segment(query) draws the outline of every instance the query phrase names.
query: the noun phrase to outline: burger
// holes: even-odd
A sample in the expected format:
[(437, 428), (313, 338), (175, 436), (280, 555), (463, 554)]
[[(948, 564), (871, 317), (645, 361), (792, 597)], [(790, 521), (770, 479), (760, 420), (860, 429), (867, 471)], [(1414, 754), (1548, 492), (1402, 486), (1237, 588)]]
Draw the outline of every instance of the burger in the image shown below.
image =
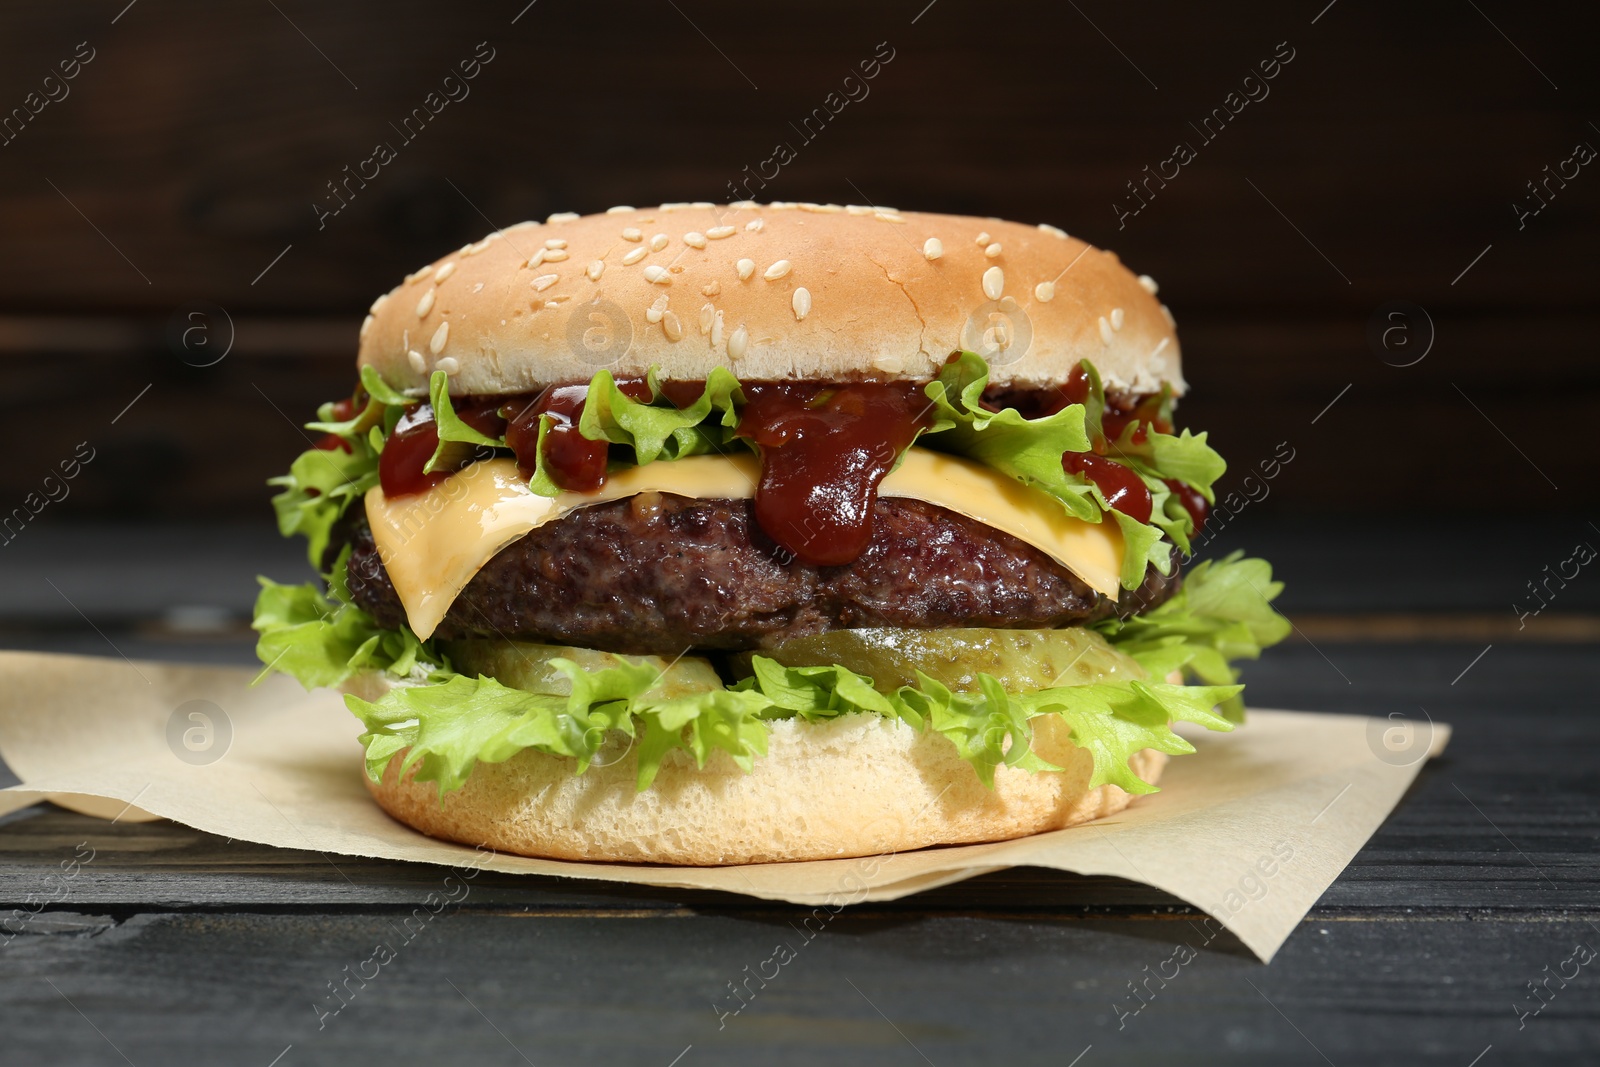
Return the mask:
[(349, 397), (324, 404), (273, 500), (282, 534), (304, 536), (322, 581), (293, 587), (263, 580), (254, 620), (262, 662), (311, 686), (338, 686), (362, 726), (367, 788), (392, 817), (431, 836), (543, 858), (695, 865), (819, 859), (1013, 838), (1105, 817), (1152, 791), (1168, 756), (1194, 751), (1173, 724), (1229, 731), (1244, 715), (1233, 662), (1286, 636), (1269, 565), (1237, 556), (1200, 563), (1180, 578), (1225, 466), (1203, 434), (1174, 428), (1174, 406), (1186, 389), (1172, 320), (1150, 279), (1054, 227), (875, 207), (741, 202), (556, 215), (495, 232), (419, 270), (374, 303), (360, 330), (359, 383)]

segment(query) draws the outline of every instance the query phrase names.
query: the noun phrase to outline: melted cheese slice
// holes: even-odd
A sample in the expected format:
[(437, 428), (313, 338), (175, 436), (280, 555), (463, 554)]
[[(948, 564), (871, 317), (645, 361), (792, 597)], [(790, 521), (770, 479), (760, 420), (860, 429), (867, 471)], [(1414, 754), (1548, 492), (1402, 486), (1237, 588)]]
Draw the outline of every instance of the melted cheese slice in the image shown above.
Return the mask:
[[(513, 459), (494, 459), (474, 464), (427, 491), (390, 502), (379, 487), (367, 492), (364, 504), (376, 547), (417, 635), (427, 640), (467, 583), (495, 554), (530, 531), (582, 507), (652, 491), (706, 499), (745, 499), (754, 497), (761, 469), (755, 454), (699, 456), (629, 468), (611, 474), (599, 492), (545, 497), (531, 492)], [(1091, 524), (1068, 516), (1057, 500), (975, 462), (915, 447), (880, 484), (880, 496), (918, 499), (984, 523), (1032, 545), (1073, 572), (1090, 587), (1113, 598), (1117, 597), (1124, 544), (1116, 523)]]

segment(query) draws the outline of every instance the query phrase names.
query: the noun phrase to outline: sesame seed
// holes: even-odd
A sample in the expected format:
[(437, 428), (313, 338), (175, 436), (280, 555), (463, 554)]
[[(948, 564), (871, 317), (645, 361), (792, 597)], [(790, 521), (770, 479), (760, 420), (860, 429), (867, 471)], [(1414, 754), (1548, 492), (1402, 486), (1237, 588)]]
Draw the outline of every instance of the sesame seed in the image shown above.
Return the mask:
[(724, 331), (724, 312), (718, 309), (714, 314), (711, 335), (711, 340), (713, 348), (723, 345)]
[(646, 320), (652, 324), (660, 322), (667, 308), (669, 298), (664, 293), (648, 308), (645, 314)]
[(718, 240), (733, 236), (737, 230), (736, 226), (726, 225), (711, 228), (706, 231), (705, 236), (709, 239), (714, 240)]
[(987, 245), (984, 250), (984, 253), (987, 258), (995, 258), (1001, 255), (1002, 251), (1002, 245), (998, 242)]
[(419, 374), (423, 373), (426, 368), (426, 362), (422, 353), (413, 349), (408, 351), (407, 356), (408, 361), (413, 370)]
[(360, 328), (358, 336), (363, 339), (370, 329), (374, 321), (373, 315), (369, 313), (364, 318)]
[(429, 274), (434, 267), (430, 264), (408, 274), (405, 279), (405, 284), (412, 284)]
[(652, 251), (660, 251), (666, 248), (670, 240), (667, 234), (663, 233), (659, 233), (652, 236), (650, 240), (650, 247)]
[(671, 285), (671, 275), (669, 271), (661, 266), (652, 264), (645, 267), (643, 272), (646, 280), (654, 284)]
[(669, 340), (674, 343), (682, 339), (683, 333), (680, 321), (676, 313), (669, 311), (662, 316), (663, 331)]
[(546, 222), (549, 224), (554, 224), (568, 222), (576, 220), (580, 217), (578, 213), (572, 212), (558, 212), (548, 216)]
[(545, 262), (556, 262), (565, 260), (569, 258), (569, 253), (563, 249), (548, 249), (544, 251), (543, 256)]
[(695, 209), (711, 209), (715, 206), (712, 202), (698, 201), (696, 202), (692, 202), (689, 206)]
[(1064, 239), (1069, 236), (1065, 231), (1055, 226), (1045, 223), (1040, 223), (1037, 228), (1042, 232), (1049, 234), (1058, 238)]
[(793, 294), (791, 304), (797, 321), (804, 319), (811, 309), (812, 305), (812, 299), (808, 290), (803, 287), (797, 287)]
[(698, 322), (701, 334), (705, 335), (710, 332), (716, 312), (714, 305), (707, 301), (700, 310)]
[(475, 294), (480, 292), (484, 289), (485, 282), (475, 283), (471, 291)]
[(672, 202), (659, 205), (661, 211), (665, 212), (685, 209), (691, 206), (688, 202)]
[(900, 357), (891, 355), (884, 355), (873, 359), (874, 368), (887, 373), (897, 373), (903, 370), (904, 364)]
[(494, 233), (480, 241), (469, 245), (462, 252), (463, 255), (475, 255), (487, 249), (501, 235)]
[(1104, 345), (1110, 345), (1115, 335), (1110, 324), (1105, 316), (1100, 316), (1098, 319), (1099, 332)]
[(923, 247), (923, 253), (927, 260), (932, 261), (939, 259), (943, 254), (943, 248), (942, 241), (935, 237), (930, 237), (925, 243)]
[(683, 240), (685, 244), (693, 248), (702, 249), (706, 247), (707, 243), (707, 236), (701, 233), (692, 231), (683, 235)]
[(1008, 311), (1015, 310), (1018, 306), (1016, 299), (1010, 295), (1006, 295), (1001, 298), (999, 302), (1000, 309)]
[(1138, 283), (1147, 291), (1153, 295), (1159, 291), (1159, 287), (1155, 280), (1150, 276), (1146, 274), (1142, 274), (1138, 276)]
[(643, 239), (642, 231), (634, 227), (627, 227), (620, 232), (623, 239), (632, 242), (637, 242)]
[(605, 264), (603, 260), (598, 260), (591, 261), (586, 270), (587, 277), (592, 281), (598, 281), (602, 274), (605, 268)]
[(555, 274), (544, 274), (532, 280), (531, 287), (536, 291), (543, 291), (559, 280), (559, 275)]
[(625, 254), (622, 259), (623, 265), (631, 265), (637, 262), (649, 254), (649, 247), (641, 245)]
[(453, 375), (459, 372), (460, 366), (458, 361), (455, 357), (449, 356), (438, 359), (435, 365), (437, 370), (441, 370), (448, 375)]
[(715, 278), (701, 289), (703, 295), (708, 296), (714, 296), (720, 294), (720, 283)]
[(855, 216), (867, 215), (875, 213), (873, 207), (862, 205), (846, 205), (845, 209), (848, 214)]
[(1045, 304), (1054, 298), (1055, 292), (1055, 284), (1052, 280), (1039, 283), (1035, 288), (1034, 293), (1037, 300)]
[(753, 274), (755, 267), (754, 261), (748, 258), (742, 258), (735, 263), (737, 275), (741, 281), (748, 280)]
[(437, 356), (442, 350), (447, 342), (449, 333), (449, 320), (441, 322), (429, 341), (429, 349), (432, 354)]
[[(1171, 338), (1162, 338), (1150, 355), (1153, 360), (1158, 358), (1170, 342)], [(1164, 357), (1159, 358), (1159, 365), (1164, 366), (1165, 362)]]
[(541, 248), (532, 255), (526, 263), (526, 267), (531, 269), (536, 268), (544, 262), (549, 250)]
[(390, 294), (385, 293), (375, 299), (369, 308), (369, 312), (373, 314), (378, 313), (387, 302)]
[(739, 210), (746, 210), (758, 208), (760, 206), (758, 202), (751, 200), (743, 200), (734, 202), (729, 205), (731, 209)]
[(758, 217), (752, 220), (745, 225), (746, 232), (758, 232), (764, 229), (765, 224), (764, 219)]
[(769, 281), (779, 280), (790, 272), (792, 265), (790, 261), (786, 260), (778, 260), (768, 267), (764, 273), (764, 278)]
[(880, 211), (876, 213), (874, 217), (882, 221), (899, 224), (904, 224), (906, 220), (902, 216), (897, 213)]
[(424, 318), (434, 306), (436, 289), (430, 288), (423, 295), (417, 304), (416, 311), (418, 318)]
[(990, 234), (986, 231), (982, 231), (977, 236), (974, 243), (981, 245), (985, 245), (989, 243), (991, 238)]
[(636, 210), (633, 206), (618, 205), (607, 209), (606, 214), (610, 215), (617, 214), (631, 213)]
[(545, 248), (550, 249), (566, 249), (568, 242), (563, 239), (547, 239), (544, 243)]
[(1110, 314), (1110, 322), (1113, 330), (1120, 330), (1124, 321), (1124, 312), (1122, 308), (1118, 307), (1113, 309)]
[(436, 284), (441, 283), (449, 278), (455, 272), (456, 266), (455, 261), (448, 261), (440, 266), (434, 274), (434, 280)]
[(1162, 313), (1171, 327), (1176, 328), (1175, 319), (1167, 305), (1161, 303), (1160, 308)]
[(982, 290), (989, 299), (997, 301), (1002, 294), (1004, 287), (1004, 277), (1002, 269), (996, 266), (987, 269), (982, 276)]
[(744, 325), (740, 323), (729, 336), (727, 343), (727, 351), (730, 359), (737, 360), (743, 357), (747, 351), (749, 339), (748, 331)]

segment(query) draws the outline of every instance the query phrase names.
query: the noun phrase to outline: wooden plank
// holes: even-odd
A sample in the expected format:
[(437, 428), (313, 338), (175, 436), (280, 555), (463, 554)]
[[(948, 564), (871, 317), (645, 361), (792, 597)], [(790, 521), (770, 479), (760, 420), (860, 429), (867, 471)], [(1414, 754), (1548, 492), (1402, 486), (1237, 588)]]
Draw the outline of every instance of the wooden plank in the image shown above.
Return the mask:
[[(448, 910), (430, 918), (377, 915), (146, 914), (21, 938), (4, 948), (0, 1002), (11, 1019), (0, 1063), (130, 1061), (268, 1063), (292, 1046), (283, 1063), (349, 1063), (401, 1057), (427, 1062), (562, 1063), (781, 1063), (1070, 1063), (1094, 1046), (1081, 1063), (1468, 1063), (1492, 1044), (1500, 1062), (1576, 1063), (1600, 1041), (1600, 1017), (1587, 970), (1563, 989), (1556, 982), (1540, 1015), (1517, 1018), (1535, 1004), (1526, 988), (1596, 938), (1586, 922), (1497, 918), (1451, 923), (1419, 918), (1307, 922), (1269, 968), (1189, 920), (813, 916), (707, 915), (519, 918)], [(359, 973), (337, 998), (328, 984), (345, 978)]]

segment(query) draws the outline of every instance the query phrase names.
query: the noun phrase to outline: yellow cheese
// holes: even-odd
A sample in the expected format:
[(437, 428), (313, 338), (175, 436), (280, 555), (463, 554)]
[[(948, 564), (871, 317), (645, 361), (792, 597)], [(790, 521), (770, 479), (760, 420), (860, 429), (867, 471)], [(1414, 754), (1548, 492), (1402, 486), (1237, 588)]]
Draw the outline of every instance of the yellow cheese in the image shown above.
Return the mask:
[[(530, 491), (512, 459), (480, 461), (425, 492), (389, 502), (379, 487), (369, 491), (364, 502), (377, 549), (418, 637), (429, 638), (465, 585), (497, 552), (530, 531), (581, 507), (651, 491), (705, 499), (744, 499), (754, 497), (760, 471), (756, 456), (745, 452), (734, 456), (699, 456), (629, 468), (611, 474), (600, 491), (590, 494), (566, 493), (551, 499)], [(1091, 524), (1069, 517), (1055, 499), (972, 461), (913, 447), (880, 485), (880, 496), (920, 499), (994, 527), (1036, 547), (1079, 576), (1088, 586), (1113, 598), (1118, 595), (1123, 543), (1115, 523)]]

